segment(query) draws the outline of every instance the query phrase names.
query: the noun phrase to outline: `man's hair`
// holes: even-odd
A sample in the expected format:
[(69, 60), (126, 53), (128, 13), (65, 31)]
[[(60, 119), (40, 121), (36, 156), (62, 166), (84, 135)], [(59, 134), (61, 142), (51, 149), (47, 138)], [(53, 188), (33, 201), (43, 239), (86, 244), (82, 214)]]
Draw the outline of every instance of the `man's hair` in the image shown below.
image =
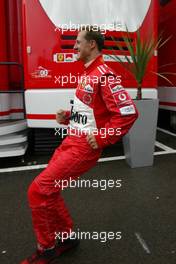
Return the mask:
[(85, 38), (88, 41), (94, 40), (96, 43), (99, 51), (103, 51), (102, 50), (104, 46), (104, 37), (101, 32), (97, 27), (87, 25), (87, 26), (82, 27), (80, 31), (86, 31)]

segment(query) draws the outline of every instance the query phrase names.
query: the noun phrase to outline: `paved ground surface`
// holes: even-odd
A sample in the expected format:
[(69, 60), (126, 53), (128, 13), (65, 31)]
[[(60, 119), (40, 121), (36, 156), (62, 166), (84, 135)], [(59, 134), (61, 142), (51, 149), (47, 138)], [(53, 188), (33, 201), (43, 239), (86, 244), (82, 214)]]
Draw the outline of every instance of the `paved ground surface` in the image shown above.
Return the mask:
[[(56, 263), (69, 264), (103, 264), (141, 264), (146, 263), (155, 264), (167, 264), (176, 263), (176, 154), (156, 155), (153, 167), (131, 169), (123, 160), (104, 162), (100, 162), (89, 172), (83, 175), (82, 179), (106, 180), (110, 179), (122, 181), (122, 188), (107, 188), (105, 191), (100, 188), (69, 188), (63, 191), (63, 195), (75, 221), (75, 231), (83, 232), (86, 231), (91, 233), (96, 232), (102, 235), (99, 240), (88, 240), (82, 239), (78, 249), (60, 258)], [(15, 166), (30, 165), (33, 163), (46, 163), (50, 156), (27, 156), (24, 163), (17, 159), (0, 160), (1, 164), (0, 179), (0, 208), (1, 212), (0, 221), (0, 263), (5, 264), (17, 264), (34, 250), (35, 244), (35, 239), (32, 230), (30, 212), (28, 208), (26, 195), (27, 189), (30, 183), (41, 170), (34, 170), (3, 172), (2, 168)], [(165, 145), (161, 145), (162, 149), (156, 148), (156, 152), (161, 151), (166, 152), (166, 146), (176, 150), (176, 137), (167, 134), (160, 131), (157, 135), (157, 141)], [(122, 238), (119, 240), (107, 240), (103, 244), (103, 232), (121, 232)], [(106, 150), (103, 155), (108, 156), (123, 155), (121, 144), (116, 145), (118, 146)]]

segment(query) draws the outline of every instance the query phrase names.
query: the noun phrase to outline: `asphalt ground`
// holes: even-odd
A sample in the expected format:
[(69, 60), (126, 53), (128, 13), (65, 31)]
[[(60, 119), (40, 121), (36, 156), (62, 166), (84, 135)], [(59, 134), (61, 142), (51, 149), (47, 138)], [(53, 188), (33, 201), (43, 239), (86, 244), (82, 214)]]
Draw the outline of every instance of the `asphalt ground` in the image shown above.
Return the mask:
[[(101, 188), (68, 188), (63, 191), (63, 195), (69, 208), (75, 223), (75, 232), (79, 233), (84, 232), (88, 232), (92, 235), (94, 231), (99, 234), (99, 239), (82, 239), (79, 247), (74, 251), (62, 256), (54, 263), (71, 264), (98, 264), (102, 263), (107, 264), (141, 264), (146, 263), (155, 264), (167, 264), (176, 263), (176, 230), (175, 226), (176, 222), (176, 155), (176, 154), (156, 155), (153, 167), (149, 167), (132, 169), (127, 165), (124, 159), (120, 160), (104, 162), (100, 162), (91, 170), (82, 176), (82, 179), (90, 180), (94, 179), (100, 182), (111, 179), (115, 181), (121, 180), (122, 187), (106, 188), (101, 186)], [(0, 263), (5, 264), (18, 264), (24, 258), (32, 253), (35, 248), (35, 238), (32, 229), (30, 211), (28, 207), (26, 194), (29, 184), (41, 170), (22, 170), (24, 171), (0, 172), (0, 209), (1, 213), (0, 220)], [(176, 150), (176, 137), (164, 133), (159, 131), (157, 135), (157, 141)], [(119, 143), (117, 151), (117, 146), (110, 149), (105, 150), (104, 157), (116, 155), (123, 155), (123, 151)], [(47, 162), (49, 156), (34, 157), (30, 156), (30, 160), (26, 160), (21, 164), (26, 165), (35, 161), (39, 164)], [(121, 239), (106, 239), (104, 234), (109, 232), (121, 232)], [(15, 166), (20, 166), (20, 161), (9, 159), (9, 167)], [(1, 168), (6, 168), (5, 163), (1, 161)], [(156, 148), (156, 153), (163, 149)]]

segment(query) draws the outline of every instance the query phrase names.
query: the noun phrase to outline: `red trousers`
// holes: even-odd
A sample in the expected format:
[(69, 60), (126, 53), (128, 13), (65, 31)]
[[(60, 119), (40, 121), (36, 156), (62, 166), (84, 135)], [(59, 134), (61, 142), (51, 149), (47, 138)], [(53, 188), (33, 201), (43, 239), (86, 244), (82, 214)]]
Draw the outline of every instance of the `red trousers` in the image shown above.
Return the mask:
[(63, 180), (76, 179), (95, 165), (101, 154), (101, 149), (93, 150), (88, 143), (84, 134), (82, 137), (68, 135), (62, 143), (55, 151), (46, 169), (45, 169), (37, 176), (29, 187), (28, 194), (29, 205), (32, 212), (32, 219), (34, 231), (39, 245), (43, 248), (49, 248), (55, 245), (55, 234), (61, 232), (70, 232), (73, 228), (73, 222), (61, 196), (61, 188), (55, 183)]

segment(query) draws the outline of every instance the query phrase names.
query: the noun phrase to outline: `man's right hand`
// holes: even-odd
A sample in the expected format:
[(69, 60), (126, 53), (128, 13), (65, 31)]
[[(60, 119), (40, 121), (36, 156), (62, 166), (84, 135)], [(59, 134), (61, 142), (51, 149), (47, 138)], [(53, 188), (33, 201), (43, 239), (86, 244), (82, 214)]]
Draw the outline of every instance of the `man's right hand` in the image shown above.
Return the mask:
[(57, 123), (61, 124), (62, 122), (66, 121), (66, 111), (61, 109), (57, 111), (56, 114), (56, 119)]

